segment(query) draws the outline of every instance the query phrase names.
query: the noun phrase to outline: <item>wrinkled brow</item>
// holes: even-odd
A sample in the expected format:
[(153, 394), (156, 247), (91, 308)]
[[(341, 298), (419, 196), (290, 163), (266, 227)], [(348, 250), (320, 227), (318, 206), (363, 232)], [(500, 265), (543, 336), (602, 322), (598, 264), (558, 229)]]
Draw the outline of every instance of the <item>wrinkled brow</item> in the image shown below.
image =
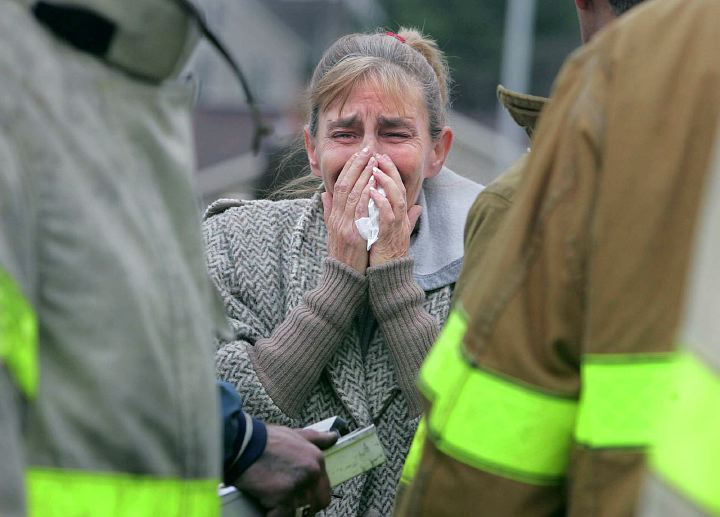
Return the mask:
[(360, 125), (359, 118), (355, 115), (350, 115), (350, 116), (332, 121), (328, 122), (327, 129), (332, 130), (338, 128), (356, 127)]
[(406, 117), (384, 117), (382, 116), (378, 118), (378, 125), (385, 128), (397, 128), (401, 127), (406, 128), (415, 128), (415, 123), (414, 119)]

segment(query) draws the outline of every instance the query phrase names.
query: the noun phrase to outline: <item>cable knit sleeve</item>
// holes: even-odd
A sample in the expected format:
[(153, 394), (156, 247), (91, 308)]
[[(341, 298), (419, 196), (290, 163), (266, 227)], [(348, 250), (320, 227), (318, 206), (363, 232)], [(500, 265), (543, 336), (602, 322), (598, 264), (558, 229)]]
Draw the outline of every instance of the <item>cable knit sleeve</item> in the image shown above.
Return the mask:
[(416, 387), (416, 381), (420, 366), (439, 333), (439, 324), (423, 307), (425, 293), (416, 282), (413, 275), (413, 258), (403, 258), (386, 264), (368, 269), (369, 291), (370, 304), (389, 346), (400, 386), (406, 396), (412, 412), (419, 414), (422, 409), (420, 396)]
[[(274, 232), (260, 233), (247, 228), (237, 228), (238, 220), (230, 221), (221, 215), (206, 220), (203, 227), (206, 242), (209, 273), (225, 304), (225, 309), (233, 335), (219, 339), (216, 356), (216, 368), (219, 377), (234, 384), (245, 402), (245, 410), (258, 418), (285, 425), (300, 426), (306, 424), (298, 420), (300, 412), (327, 363), (348, 331), (359, 308), (367, 299), (367, 278), (335, 260), (326, 258), (322, 264), (322, 274), (316, 287), (307, 291), (301, 301), (283, 317), (283, 301), (285, 294), (285, 280), (279, 272), (283, 258), (278, 251), (279, 243), (263, 241)], [(255, 218), (256, 226), (271, 226), (275, 232), (281, 232), (283, 225), (271, 220), (260, 222)], [(262, 217), (259, 210), (247, 217)], [(245, 233), (250, 236), (236, 239)]]
[(366, 298), (367, 286), (366, 278), (349, 267), (333, 259), (325, 259), (323, 276), (319, 286), (306, 294), (302, 303), (293, 309), (285, 320), (273, 332), (269, 338), (259, 340), (248, 351), (258, 376), (275, 403), (291, 415), (298, 413), (313, 387), (318, 381), (322, 371), (351, 325), (358, 308)]

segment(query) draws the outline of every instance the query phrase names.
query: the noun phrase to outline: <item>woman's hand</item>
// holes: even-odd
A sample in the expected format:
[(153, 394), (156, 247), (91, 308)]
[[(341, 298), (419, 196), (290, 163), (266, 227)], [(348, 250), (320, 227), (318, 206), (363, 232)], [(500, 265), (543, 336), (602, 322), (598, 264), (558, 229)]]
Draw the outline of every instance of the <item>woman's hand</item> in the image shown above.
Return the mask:
[(373, 176), (377, 185), (383, 188), (387, 197), (382, 196), (378, 191), (370, 187), (366, 188), (379, 210), (379, 221), (380, 227), (378, 241), (371, 247), (369, 259), (370, 266), (378, 266), (390, 261), (407, 256), (409, 249), (411, 233), (422, 212), (422, 207), (417, 205), (407, 208), (406, 192), (399, 173), (391, 159), (385, 155), (378, 155), (378, 167), (374, 168)]
[[(377, 166), (377, 159), (370, 156), (369, 150), (366, 148), (351, 157), (346, 163), (336, 181), (332, 193), (324, 192), (322, 196), (325, 223), (328, 231), (328, 256), (341, 262), (364, 274), (368, 264), (367, 242), (362, 238), (357, 230), (354, 222), (356, 218), (361, 217), (367, 212), (367, 198), (362, 195), (373, 173), (373, 168)], [(364, 208), (360, 202), (364, 199)]]

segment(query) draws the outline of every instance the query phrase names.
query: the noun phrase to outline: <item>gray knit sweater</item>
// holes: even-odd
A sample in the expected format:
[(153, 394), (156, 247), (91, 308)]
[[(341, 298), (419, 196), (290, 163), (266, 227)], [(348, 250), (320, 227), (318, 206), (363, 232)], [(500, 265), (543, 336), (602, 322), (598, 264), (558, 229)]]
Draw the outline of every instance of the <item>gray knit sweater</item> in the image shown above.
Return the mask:
[[(216, 363), (219, 377), (234, 383), (245, 400), (245, 410), (264, 421), (298, 428), (336, 414), (344, 418), (354, 428), (375, 424), (389, 460), (383, 465), (334, 489), (337, 496), (324, 514), (341, 516), (390, 515), (402, 466), (417, 425), (420, 406), (415, 381), (420, 365), (448, 314), (455, 275), (444, 275), (442, 283), (426, 293), (418, 284), (422, 275), (413, 274), (414, 259), (406, 258), (368, 270), (365, 276), (326, 255), (326, 230), (322, 215), (322, 204), (317, 194), (312, 199), (274, 202), (222, 200), (209, 207), (204, 225), (210, 274), (223, 297), (232, 330), (231, 336), (219, 339)], [(463, 212), (446, 231), (456, 234), (461, 243)], [(475, 193), (459, 203), (464, 212)]]

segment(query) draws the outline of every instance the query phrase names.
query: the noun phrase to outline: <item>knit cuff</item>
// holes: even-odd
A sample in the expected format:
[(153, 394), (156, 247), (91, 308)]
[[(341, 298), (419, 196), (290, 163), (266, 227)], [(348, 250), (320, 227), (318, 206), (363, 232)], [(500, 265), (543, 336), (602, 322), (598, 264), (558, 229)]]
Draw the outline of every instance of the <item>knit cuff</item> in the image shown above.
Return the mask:
[(416, 282), (413, 275), (413, 258), (404, 258), (368, 269), (369, 293), (370, 304), (386, 338), (394, 364), (399, 385), (405, 394), (410, 408), (410, 412), (414, 416), (420, 413), (422, 408), (419, 393), (416, 387), (416, 379), (423, 361), (438, 334), (439, 326), (436, 320), (424, 309), (425, 293)]
[(236, 456), (224, 466), (224, 485), (230, 485), (236, 483), (239, 478), (252, 464), (256, 462), (263, 453), (267, 443), (267, 430), (265, 424), (255, 418), (250, 416), (246, 413), (242, 413), (239, 417), (243, 420), (242, 431), (239, 435), (243, 437), (236, 452)]
[(384, 322), (412, 309), (423, 302), (425, 298), (424, 292), (415, 281), (413, 273), (414, 259), (407, 257), (388, 262), (382, 265), (368, 268), (367, 273), (369, 285), (369, 300), (374, 313), (379, 322)]
[(365, 276), (332, 258), (325, 258), (324, 271), (319, 286), (305, 294), (303, 302), (291, 311), (286, 320), (277, 327), (270, 338), (257, 341), (255, 346), (249, 348), (249, 354), (257, 375), (275, 404), (291, 417), (298, 414), (327, 363), (350, 328), (357, 312), (367, 295), (367, 280)]
[(218, 381), (217, 385), (219, 394), (222, 420), (223, 438), (223, 480), (226, 485), (234, 484), (243, 472), (261, 456), (266, 446), (267, 436), (265, 425), (249, 415), (242, 410), (243, 400), (230, 383)]
[(351, 267), (344, 264), (335, 259), (327, 257), (324, 261), (324, 269), (322, 278), (319, 286), (305, 295), (305, 302), (313, 312), (344, 333), (349, 329), (358, 310), (366, 298), (368, 286), (367, 277)]

